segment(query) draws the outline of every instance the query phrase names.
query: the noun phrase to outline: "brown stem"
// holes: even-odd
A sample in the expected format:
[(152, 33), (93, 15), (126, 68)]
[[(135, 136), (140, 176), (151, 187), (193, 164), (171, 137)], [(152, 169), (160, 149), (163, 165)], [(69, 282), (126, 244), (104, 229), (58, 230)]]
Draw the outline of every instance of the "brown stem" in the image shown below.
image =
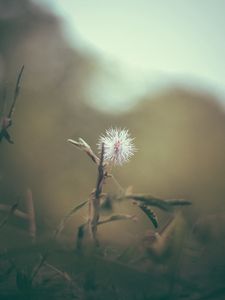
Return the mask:
[(30, 188), (28, 188), (26, 192), (26, 197), (25, 197), (27, 212), (28, 218), (29, 234), (32, 241), (33, 242), (35, 241), (36, 235), (36, 229), (35, 212), (33, 202), (33, 197), (32, 192)]
[(104, 143), (102, 143), (101, 155), (98, 167), (98, 176), (95, 190), (92, 193), (90, 198), (89, 207), (90, 208), (89, 215), (89, 225), (92, 237), (97, 247), (99, 244), (97, 237), (97, 228), (100, 215), (99, 210), (100, 212), (100, 201), (103, 188), (104, 181), (107, 175), (105, 170), (104, 163)]
[(67, 141), (69, 142), (79, 149), (83, 151), (90, 157), (92, 161), (98, 165), (100, 160), (99, 159), (95, 153), (93, 151), (89, 145), (81, 138), (79, 138), (78, 141), (76, 141), (72, 139), (68, 139)]
[(60, 270), (54, 266), (46, 262), (44, 262), (44, 265), (48, 267), (53, 271), (61, 276), (68, 281), (72, 281), (71, 277), (69, 276), (67, 272), (64, 272)]
[(11, 106), (10, 109), (8, 116), (8, 118), (11, 118), (15, 108), (16, 101), (18, 97), (20, 89), (20, 83), (22, 75), (24, 69), (24, 65), (23, 65), (20, 71), (17, 79), (16, 86), (14, 92), (13, 101)]
[(149, 206), (153, 206), (157, 207), (162, 210), (166, 211), (170, 211), (174, 208), (172, 207), (181, 206), (191, 205), (191, 202), (187, 200), (181, 199), (170, 199), (166, 200), (154, 197), (154, 196), (142, 194), (129, 194), (122, 197), (120, 198), (122, 198), (134, 200), (140, 202), (145, 205)]
[(7, 216), (2, 219), (0, 223), (0, 229), (4, 227), (7, 223), (9, 219), (14, 212), (17, 208), (19, 204), (19, 199), (11, 206)]
[(49, 251), (45, 251), (47, 252), (42, 256), (41, 257), (40, 262), (35, 266), (33, 270), (30, 278), (31, 280), (31, 282), (33, 282), (35, 278), (46, 261), (47, 258), (49, 254)]
[[(16, 209), (12, 212), (13, 214), (14, 215), (22, 219), (28, 220), (26, 219), (28, 219), (28, 215), (22, 211), (18, 209)], [(0, 211), (5, 212), (10, 212), (11, 208), (12, 207), (6, 204), (0, 204)]]

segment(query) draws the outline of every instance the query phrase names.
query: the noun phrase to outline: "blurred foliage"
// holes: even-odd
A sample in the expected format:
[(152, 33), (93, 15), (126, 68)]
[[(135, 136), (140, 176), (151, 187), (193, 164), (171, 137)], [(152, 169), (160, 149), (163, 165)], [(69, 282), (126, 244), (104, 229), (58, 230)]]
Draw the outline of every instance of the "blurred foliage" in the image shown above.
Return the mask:
[[(173, 87), (153, 95), (149, 94), (139, 101), (137, 106), (125, 114), (116, 115), (104, 114), (89, 107), (86, 88), (98, 69), (98, 60), (88, 52), (82, 51), (80, 47), (72, 48), (63, 33), (61, 22), (54, 16), (27, 0), (12, 1), (0, 1), (0, 95), (5, 85), (11, 97), (18, 70), (23, 63), (25, 67), (23, 82), (14, 117), (14, 125), (10, 130), (15, 142), (14, 146), (4, 143), (0, 144), (0, 195), (2, 203), (12, 204), (13, 199), (30, 186), (33, 192), (41, 245), (38, 253), (44, 249), (49, 233), (72, 206), (86, 200), (94, 185), (97, 171), (95, 167), (83, 153), (77, 151), (65, 141), (69, 138), (83, 137), (94, 149), (99, 134), (112, 125), (128, 128), (136, 138), (135, 143), (139, 150), (129, 164), (113, 171), (123, 187), (133, 184), (135, 192), (150, 193), (161, 198), (184, 198), (192, 201), (193, 205), (176, 218), (176, 224), (168, 235), (168, 250), (162, 260), (154, 255), (143, 242), (146, 232), (150, 230), (150, 237), (159, 242), (156, 238), (146, 216), (140, 210), (138, 223), (108, 224), (101, 227), (100, 236), (106, 250), (109, 241), (116, 249), (111, 251), (112, 263), (92, 256), (79, 257), (67, 252), (74, 244), (75, 226), (83, 222), (85, 214), (84, 210), (68, 224), (68, 229), (62, 238), (63, 252), (53, 255), (50, 262), (74, 276), (76, 283), (80, 286), (86, 286), (87, 293), (84, 297), (80, 288), (75, 289), (78, 299), (151, 299), (168, 299), (168, 282), (172, 299), (174, 291), (180, 295), (185, 292), (188, 299), (196, 299), (205, 292), (205, 287), (211, 287), (212, 273), (214, 288), (222, 289), (224, 276), (225, 192), (224, 180), (225, 176), (225, 115), (224, 110), (213, 96), (181, 87)], [(12, 220), (12, 227), (6, 226), (1, 236), (2, 247), (13, 248), (25, 244), (21, 256), (26, 256), (27, 237), (13, 226)], [(138, 209), (125, 202), (115, 204), (115, 212), (134, 214)], [(171, 216), (168, 217), (158, 211), (160, 231)], [(114, 258), (119, 256), (129, 246), (128, 252), (124, 253), (126, 264), (115, 262)], [(109, 191), (117, 192), (117, 188), (113, 183), (108, 187)], [(131, 262), (135, 258), (138, 264), (133, 271)], [(137, 259), (147, 253), (147, 257), (142, 263)], [(6, 298), (10, 289), (4, 286)], [(70, 299), (75, 299), (76, 295), (69, 294)], [(221, 292), (213, 299), (220, 299)], [(9, 299), (18, 299), (16, 294)], [(95, 270), (89, 275), (90, 268)]]

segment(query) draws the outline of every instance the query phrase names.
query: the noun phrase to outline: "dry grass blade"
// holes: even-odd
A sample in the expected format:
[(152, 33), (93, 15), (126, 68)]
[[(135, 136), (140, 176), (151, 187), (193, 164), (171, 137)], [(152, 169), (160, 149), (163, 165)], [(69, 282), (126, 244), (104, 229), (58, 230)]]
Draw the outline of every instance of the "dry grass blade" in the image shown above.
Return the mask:
[(56, 237), (61, 233), (64, 228), (67, 221), (80, 209), (87, 204), (88, 201), (87, 200), (73, 207), (64, 217), (61, 221), (59, 225), (55, 231), (54, 236), (55, 237)]
[[(64, 228), (66, 223), (75, 212), (76, 212), (85, 205), (88, 201), (83, 201), (83, 202), (79, 204), (72, 208), (62, 220), (57, 228), (53, 234), (53, 241), (59, 235)], [(33, 269), (31, 276), (31, 282), (32, 282), (39, 272), (41, 268), (46, 262), (47, 259), (51, 252), (48, 248), (44, 254), (45, 255), (41, 255), (41, 259)]]
[(2, 229), (7, 223), (9, 219), (14, 213), (18, 207), (19, 203), (19, 198), (11, 207), (7, 216), (3, 218), (3, 219), (0, 223), (0, 229)]
[(164, 200), (159, 198), (154, 197), (150, 195), (138, 194), (131, 194), (129, 195), (125, 195), (124, 198), (126, 199), (130, 199), (141, 202), (143, 204), (147, 206), (153, 206), (157, 207), (162, 210), (167, 211), (171, 211), (174, 206), (189, 205), (191, 205), (191, 202), (187, 200), (179, 199)]
[(107, 223), (116, 221), (127, 220), (131, 220), (135, 221), (137, 220), (136, 216), (132, 215), (128, 215), (118, 214), (116, 215), (112, 215), (105, 219), (98, 222), (98, 225), (106, 224)]
[(17, 79), (16, 86), (14, 92), (13, 102), (10, 108), (9, 115), (8, 113), (8, 118), (11, 118), (15, 108), (16, 101), (18, 97), (20, 89), (20, 83), (23, 71), (24, 71), (24, 65), (23, 65), (20, 71)]
[(72, 280), (68, 273), (66, 272), (64, 272), (60, 270), (54, 266), (46, 262), (43, 264), (48, 267), (53, 271), (58, 274), (66, 280), (68, 281), (72, 281)]
[(28, 188), (26, 192), (26, 198), (25, 196), (27, 212), (28, 220), (28, 227), (29, 235), (31, 239), (32, 242), (35, 242), (36, 236), (36, 227), (35, 212), (33, 200), (33, 196), (32, 192), (30, 188)]
[(10, 265), (9, 266), (6, 271), (0, 273), (0, 283), (7, 280), (11, 274), (16, 268), (16, 267), (13, 261), (9, 259), (8, 260), (7, 253), (5, 253), (8, 261)]
[(104, 181), (106, 177), (106, 174), (104, 166), (104, 143), (102, 143), (101, 155), (100, 160), (98, 166), (98, 175), (95, 190), (92, 192), (91, 197), (89, 201), (89, 209), (90, 207), (89, 216), (89, 225), (92, 237), (94, 241), (96, 246), (100, 246), (97, 237), (97, 228), (100, 215), (100, 204)]
[(102, 194), (102, 190), (105, 177), (104, 162), (104, 144), (103, 142), (102, 147), (100, 161), (98, 167), (98, 176), (96, 186), (95, 193), (95, 197), (96, 199), (100, 199)]
[(5, 114), (6, 106), (7, 90), (6, 87), (3, 87), (2, 100), (2, 105), (1, 109), (0, 116), (1, 117)]
[[(79, 204), (72, 208), (62, 220), (57, 228), (53, 234), (53, 235), (52, 239), (54, 240), (61, 232), (63, 230), (66, 223), (72, 215), (85, 205), (88, 201), (83, 201), (83, 202)], [(46, 262), (47, 259), (51, 252), (51, 250), (47, 249), (44, 254), (45, 255), (41, 255), (40, 261), (39, 261), (33, 269), (33, 270), (30, 277), (31, 285), (32, 283), (42, 267)]]
[(191, 201), (186, 200), (182, 199), (167, 199), (169, 200), (165, 200), (169, 205), (174, 206), (185, 206), (193, 204), (191, 202)]
[(67, 141), (75, 146), (79, 149), (83, 151), (91, 158), (94, 163), (99, 164), (99, 160), (100, 161), (96, 154), (93, 151), (89, 145), (81, 138), (79, 138), (78, 141), (76, 141), (72, 139), (68, 139)]
[(41, 268), (44, 264), (45, 263), (47, 258), (50, 253), (49, 251), (45, 251), (47, 252), (43, 255), (41, 255), (40, 260), (37, 264), (33, 269), (30, 277), (31, 284), (32, 284), (35, 278), (39, 272)]
[[(13, 216), (14, 215), (22, 219), (27, 220), (28, 220), (28, 215), (22, 211), (16, 208), (13, 212)], [(11, 209), (11, 206), (10, 206), (6, 204), (0, 204), (0, 211), (4, 212), (8, 212), (8, 214)]]
[(210, 299), (208, 300), (213, 299), (223, 299), (219, 296), (225, 295), (225, 287), (220, 287), (222, 288), (215, 289), (204, 295), (199, 297), (199, 298), (194, 299), (197, 300), (205, 300)]

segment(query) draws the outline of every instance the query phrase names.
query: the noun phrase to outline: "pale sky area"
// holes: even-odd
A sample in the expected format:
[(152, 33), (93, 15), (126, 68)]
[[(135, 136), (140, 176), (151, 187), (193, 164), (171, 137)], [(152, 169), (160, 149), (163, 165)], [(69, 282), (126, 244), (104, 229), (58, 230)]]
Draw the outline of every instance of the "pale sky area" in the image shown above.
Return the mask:
[[(125, 105), (129, 98), (134, 98), (144, 91), (146, 86), (156, 88), (161, 85), (165, 85), (178, 82), (211, 91), (218, 95), (225, 104), (225, 64), (225, 0), (91, 0), (35, 0), (47, 4), (65, 20), (68, 35), (72, 42), (77, 36), (83, 45), (89, 47), (98, 57), (102, 57), (103, 61), (111, 67), (112, 78), (116, 72), (116, 67), (120, 70), (116, 76), (115, 82), (99, 79), (103, 94), (108, 94), (110, 103), (120, 103), (124, 100)], [(100, 102), (103, 95), (96, 95)]]

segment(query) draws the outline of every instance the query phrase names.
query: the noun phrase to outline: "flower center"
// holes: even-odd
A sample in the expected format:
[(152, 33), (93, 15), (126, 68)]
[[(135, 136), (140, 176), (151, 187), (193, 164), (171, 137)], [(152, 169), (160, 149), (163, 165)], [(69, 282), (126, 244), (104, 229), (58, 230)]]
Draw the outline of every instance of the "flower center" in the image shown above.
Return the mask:
[(118, 153), (120, 149), (121, 144), (119, 140), (115, 142), (114, 147), (115, 152)]

